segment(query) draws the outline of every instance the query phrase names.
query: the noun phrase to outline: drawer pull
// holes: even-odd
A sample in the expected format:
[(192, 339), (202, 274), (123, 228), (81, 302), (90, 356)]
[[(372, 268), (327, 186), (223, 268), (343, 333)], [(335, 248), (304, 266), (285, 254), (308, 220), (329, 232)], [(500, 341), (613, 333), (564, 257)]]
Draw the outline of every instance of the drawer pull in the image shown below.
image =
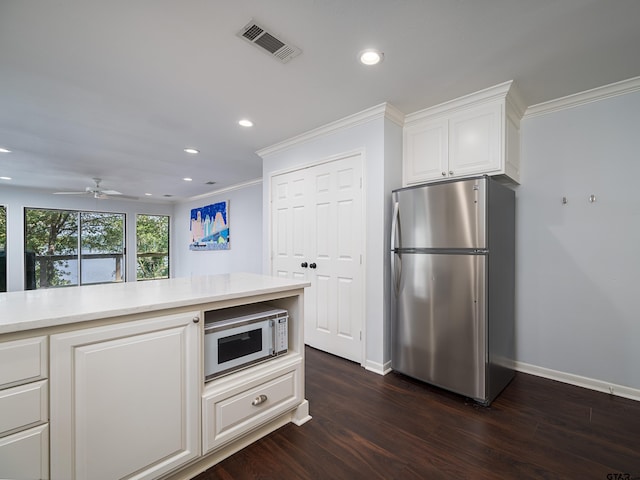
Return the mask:
[(254, 406), (258, 406), (263, 403), (266, 402), (268, 397), (266, 395), (262, 394), (261, 394), (252, 401), (252, 405)]

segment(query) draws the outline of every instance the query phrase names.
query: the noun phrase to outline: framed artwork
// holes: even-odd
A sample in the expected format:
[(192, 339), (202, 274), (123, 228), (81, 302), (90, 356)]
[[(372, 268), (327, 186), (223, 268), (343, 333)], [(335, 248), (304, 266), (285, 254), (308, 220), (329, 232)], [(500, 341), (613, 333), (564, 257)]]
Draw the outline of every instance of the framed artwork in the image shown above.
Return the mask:
[(229, 201), (224, 201), (197, 208), (191, 210), (190, 227), (190, 236), (191, 242), (188, 249), (195, 251), (208, 250), (230, 250), (229, 222)]

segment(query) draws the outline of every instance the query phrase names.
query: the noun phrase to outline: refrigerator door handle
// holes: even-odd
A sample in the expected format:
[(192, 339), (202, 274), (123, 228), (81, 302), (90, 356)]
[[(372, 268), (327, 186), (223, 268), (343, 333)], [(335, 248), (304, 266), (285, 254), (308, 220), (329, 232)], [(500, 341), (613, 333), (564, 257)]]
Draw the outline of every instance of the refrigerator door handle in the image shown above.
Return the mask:
[[(402, 261), (401, 254), (393, 251), (391, 253), (391, 267), (392, 281), (395, 294), (398, 295), (400, 288), (400, 282), (402, 267)], [(395, 259), (397, 255), (397, 260)]]
[(396, 237), (398, 240), (398, 244), (400, 244), (400, 240), (399, 217), (399, 202), (394, 202), (392, 218), (391, 233), (391, 237), (390, 241), (391, 245), (391, 251), (395, 250), (396, 246)]
[[(392, 281), (394, 290), (396, 294), (399, 292), (399, 285), (401, 269), (401, 256), (395, 251), (396, 245), (396, 237), (398, 240), (398, 244), (400, 244), (399, 212), (399, 202), (394, 202), (393, 212), (392, 216), (391, 237), (390, 241), (391, 245), (391, 250), (390, 254)], [(398, 259), (396, 263), (396, 255)]]

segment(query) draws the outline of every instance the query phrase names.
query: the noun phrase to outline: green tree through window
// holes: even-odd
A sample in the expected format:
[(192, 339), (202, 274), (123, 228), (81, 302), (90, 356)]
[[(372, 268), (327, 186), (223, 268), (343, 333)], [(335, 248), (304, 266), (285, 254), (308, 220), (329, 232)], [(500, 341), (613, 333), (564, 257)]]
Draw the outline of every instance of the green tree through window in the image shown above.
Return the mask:
[(81, 284), (109, 282), (111, 281), (120, 282), (124, 280), (124, 254), (125, 250), (124, 215), (120, 214), (92, 212), (81, 212), (80, 216), (81, 246)]
[(137, 215), (136, 228), (137, 258), (137, 280), (152, 279), (169, 278), (169, 217), (160, 215), (141, 215)]
[(25, 288), (29, 289), (93, 283), (118, 282), (124, 281), (124, 260), (125, 214), (38, 209), (25, 209)]

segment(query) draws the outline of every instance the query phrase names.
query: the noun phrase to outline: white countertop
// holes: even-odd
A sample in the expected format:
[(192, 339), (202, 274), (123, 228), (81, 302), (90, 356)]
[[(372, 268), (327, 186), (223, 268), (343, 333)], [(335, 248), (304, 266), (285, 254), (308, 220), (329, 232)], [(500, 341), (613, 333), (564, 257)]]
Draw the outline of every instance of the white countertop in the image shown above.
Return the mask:
[(309, 286), (309, 282), (248, 273), (229, 274), (159, 280), (44, 289), (27, 291), (0, 293), (0, 334), (67, 324), (117, 316), (181, 307), (264, 294), (293, 290)]

